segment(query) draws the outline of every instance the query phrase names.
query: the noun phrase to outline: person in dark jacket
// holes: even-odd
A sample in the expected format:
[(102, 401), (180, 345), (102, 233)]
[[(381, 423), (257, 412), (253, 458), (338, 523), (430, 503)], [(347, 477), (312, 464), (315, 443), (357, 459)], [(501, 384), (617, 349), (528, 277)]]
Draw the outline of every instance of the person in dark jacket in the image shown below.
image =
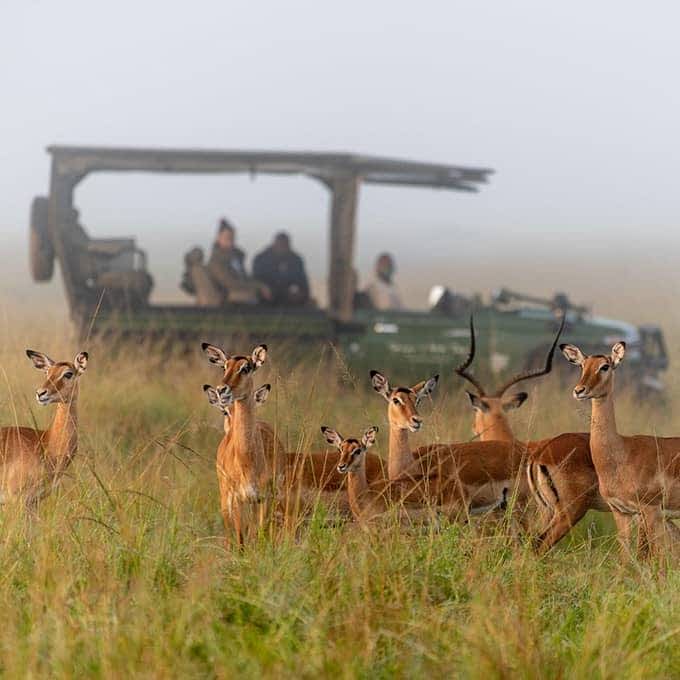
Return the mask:
[(309, 302), (309, 286), (303, 259), (292, 250), (289, 235), (283, 231), (275, 235), (273, 243), (255, 257), (253, 265), (253, 277), (268, 287), (271, 293), (271, 303), (279, 305), (303, 305)]

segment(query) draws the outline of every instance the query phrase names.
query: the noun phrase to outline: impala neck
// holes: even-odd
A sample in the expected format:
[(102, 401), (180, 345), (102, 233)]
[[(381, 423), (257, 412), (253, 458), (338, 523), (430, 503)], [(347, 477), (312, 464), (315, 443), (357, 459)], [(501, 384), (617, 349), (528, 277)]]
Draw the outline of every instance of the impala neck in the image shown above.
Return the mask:
[(620, 457), (624, 450), (624, 441), (617, 431), (612, 383), (608, 396), (592, 400), (590, 443), (592, 454), (604, 461), (613, 461)]
[(514, 441), (515, 437), (509, 422), (505, 416), (496, 415), (492, 418), (487, 419), (486, 422), (482, 417), (479, 439), (481, 441), (501, 441), (505, 442)]
[(355, 516), (360, 516), (362, 509), (362, 498), (368, 489), (365, 458), (357, 470), (348, 472), (348, 493), (350, 508)]
[(402, 429), (390, 424), (389, 437), (388, 462), (388, 473), (389, 479), (395, 479), (401, 476), (413, 465), (414, 459), (409, 446), (408, 439), (408, 430)]
[(228, 414), (224, 414), (223, 425), (223, 429), (225, 436), (229, 436), (230, 433), (232, 429), (232, 425), (231, 421), (232, 417), (231, 414), (227, 415)]
[(263, 460), (263, 451), (257, 436), (257, 424), (255, 416), (255, 403), (252, 395), (245, 399), (235, 402), (232, 407), (231, 423), (229, 424), (225, 417), (225, 432), (230, 438), (230, 443), (235, 456), (245, 459), (258, 466)]
[(65, 403), (57, 403), (53, 420), (46, 434), (46, 440), (45, 456), (57, 464), (70, 461), (77, 450), (78, 440), (77, 436), (78, 414), (77, 404), (78, 396), (76, 387), (70, 400)]

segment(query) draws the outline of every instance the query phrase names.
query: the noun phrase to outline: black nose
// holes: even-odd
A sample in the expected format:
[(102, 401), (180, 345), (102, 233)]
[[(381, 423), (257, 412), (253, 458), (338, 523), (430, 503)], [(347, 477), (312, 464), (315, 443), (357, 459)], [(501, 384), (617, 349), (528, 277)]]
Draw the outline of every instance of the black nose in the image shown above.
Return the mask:
[(585, 386), (579, 385), (574, 388), (574, 393), (578, 395), (579, 395), (585, 392), (586, 390)]

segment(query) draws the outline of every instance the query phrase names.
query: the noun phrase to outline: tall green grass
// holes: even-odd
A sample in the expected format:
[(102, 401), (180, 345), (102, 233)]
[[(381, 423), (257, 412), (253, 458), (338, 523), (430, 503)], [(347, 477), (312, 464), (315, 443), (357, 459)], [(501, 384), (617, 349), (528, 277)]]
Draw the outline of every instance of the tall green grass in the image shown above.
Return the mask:
[[(608, 517), (592, 514), (550, 555), (537, 559), (506, 525), (445, 525), (438, 530), (404, 531), (392, 525), (363, 532), (352, 524), (328, 528), (320, 515), (293, 535), (265, 533), (241, 552), (224, 551), (213, 457), (222, 432), (218, 415), (206, 402), (200, 386), (220, 376), (196, 353), (168, 352), (148, 343), (116, 351), (105, 345), (91, 344), (89, 372), (82, 378), (80, 450), (61, 486), (41, 506), (35, 519), (8, 505), (0, 515), (0, 668), (6, 676), (165, 677), (317, 677), (622, 678), (677, 677), (680, 672), (680, 572), (654, 564), (622, 564)], [(260, 379), (275, 384), (270, 400), (260, 414), (277, 427), (289, 451), (322, 449), (318, 425), (329, 424), (348, 435), (375, 423), (381, 427), (377, 451), (386, 455), (385, 403), (369, 389), (367, 376), (350, 376), (331, 354), (289, 366), (284, 348), (271, 345), (271, 363)], [(78, 349), (57, 322), (22, 328), (8, 324), (0, 334), (0, 423), (46, 424), (52, 413), (35, 405), (32, 393), (41, 378), (22, 353), (29, 345), (58, 359), (71, 358)], [(531, 387), (530, 401), (513, 417), (517, 435), (527, 439), (588, 427), (588, 410), (579, 407), (554, 377)], [(433, 403), (422, 408), (427, 425), (413, 444), (470, 438), (471, 413), (457, 380), (445, 374)], [(619, 423), (625, 431), (673, 433), (680, 392), (672, 383), (668, 406), (640, 405), (624, 394), (619, 405)]]

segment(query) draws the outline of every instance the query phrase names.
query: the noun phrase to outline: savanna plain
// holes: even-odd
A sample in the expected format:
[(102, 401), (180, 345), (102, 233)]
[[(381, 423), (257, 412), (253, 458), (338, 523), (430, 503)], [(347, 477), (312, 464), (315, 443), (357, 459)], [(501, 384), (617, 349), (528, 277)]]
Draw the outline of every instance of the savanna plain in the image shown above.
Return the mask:
[[(295, 531), (268, 530), (242, 550), (224, 550), (214, 460), (221, 433), (220, 415), (208, 405), (200, 386), (219, 380), (219, 371), (207, 363), (197, 347), (190, 352), (146, 342), (119, 349), (97, 341), (78, 346), (61, 314), (45, 314), (7, 303), (0, 317), (0, 424), (47, 425), (54, 407), (40, 408), (33, 395), (42, 378), (23, 354), (27, 346), (70, 361), (79, 349), (88, 349), (91, 363), (81, 381), (79, 451), (59, 488), (41, 504), (35, 518), (8, 505), (0, 512), (0, 668), (7, 677), (259, 677), (668, 678), (680, 676), (680, 571), (660, 562), (625, 562), (620, 556), (609, 516), (592, 512), (547, 556), (535, 557), (527, 539), (517, 538), (508, 519), (495, 523), (443, 524), (436, 528), (407, 531), (389, 524), (365, 532), (352, 523), (329, 526), (321, 508)], [(270, 343), (269, 361), (257, 381), (273, 383), (272, 395), (259, 414), (274, 426), (289, 451), (322, 451), (319, 425), (331, 425), (348, 436), (376, 423), (381, 429), (375, 451), (387, 455), (385, 404), (370, 388), (368, 375), (352, 375), (329, 347), (291, 363), (287, 346)], [(589, 428), (589, 407), (576, 404), (557, 375), (528, 386), (530, 401), (512, 417), (517, 437), (530, 439)], [(425, 426), (412, 443), (471, 439), (471, 411), (452, 366), (443, 375), (433, 401), (422, 408)], [(618, 399), (618, 426), (626, 433), (680, 434), (680, 381), (671, 362), (666, 400), (637, 403), (630, 393)], [(680, 323), (664, 323), (671, 358), (680, 346)]]

